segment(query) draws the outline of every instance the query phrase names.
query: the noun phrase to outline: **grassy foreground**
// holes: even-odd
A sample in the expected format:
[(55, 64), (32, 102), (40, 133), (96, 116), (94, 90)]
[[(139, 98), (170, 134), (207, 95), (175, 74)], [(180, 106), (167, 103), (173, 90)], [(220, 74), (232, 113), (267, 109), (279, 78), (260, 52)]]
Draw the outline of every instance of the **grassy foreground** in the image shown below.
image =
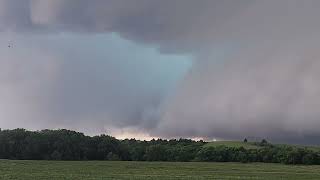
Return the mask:
[(198, 180), (213, 179), (270, 179), (274, 180), (279, 179), (295, 179), (300, 180), (305, 179), (312, 180), (320, 179), (320, 166), (290, 166), (278, 164), (265, 164), (261, 163), (253, 164), (229, 163), (200, 163), (196, 162), (184, 163), (156, 162), (122, 162), (100, 161), (24, 161), (0, 160), (0, 179), (19, 179), (23, 180), (44, 179), (73, 179), (77, 180), (82, 179), (98, 180), (107, 179), (122, 179), (126, 180), (145, 179), (155, 180), (159, 179), (163, 180), (172, 179), (194, 179)]

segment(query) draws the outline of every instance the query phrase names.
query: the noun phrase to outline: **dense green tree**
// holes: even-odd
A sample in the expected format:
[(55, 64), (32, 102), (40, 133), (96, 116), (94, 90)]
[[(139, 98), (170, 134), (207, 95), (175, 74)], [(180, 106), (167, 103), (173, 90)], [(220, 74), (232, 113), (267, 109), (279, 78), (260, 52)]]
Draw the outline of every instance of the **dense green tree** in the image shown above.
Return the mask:
[(148, 161), (166, 161), (167, 159), (167, 148), (165, 146), (158, 144), (154, 145), (152, 145), (146, 148), (145, 159)]
[(206, 143), (202, 141), (195, 141), (188, 139), (174, 139), (168, 140), (158, 139), (154, 139), (150, 141), (141, 141), (134, 139), (119, 140), (113, 137), (107, 135), (103, 135), (90, 137), (78, 132), (63, 129), (57, 130), (27, 131), (23, 129), (16, 129), (12, 130), (0, 130), (0, 159), (23, 159), (46, 160), (114, 160), (153, 161), (203, 161), (226, 162), (261, 162), (274, 163), (297, 164), (320, 164), (320, 152), (296, 146), (273, 145), (264, 140), (255, 144), (260, 147), (256, 149), (250, 149), (221, 146), (214, 147), (212, 146), (204, 146)]

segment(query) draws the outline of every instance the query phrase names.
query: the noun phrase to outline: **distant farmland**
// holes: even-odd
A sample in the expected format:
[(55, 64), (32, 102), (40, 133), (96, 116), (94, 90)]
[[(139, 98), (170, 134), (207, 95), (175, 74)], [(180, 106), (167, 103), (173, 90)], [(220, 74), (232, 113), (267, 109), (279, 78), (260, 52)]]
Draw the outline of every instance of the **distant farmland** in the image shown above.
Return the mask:
[(309, 180), (316, 180), (320, 179), (320, 166), (294, 166), (277, 164), (257, 163), (244, 164), (238, 163), (222, 163), (174, 162), (127, 162), (123, 161), (119, 162), (111, 161), (26, 161), (4, 160), (0, 160), (0, 179), (9, 179), (27, 180), (42, 179), (73, 179), (77, 180), (86, 179), (94, 180), (98, 179), (131, 180), (145, 179), (146, 180), (171, 180), (194, 179), (198, 180), (215, 179), (253, 179), (266, 180), (270, 179), (275, 180), (279, 179), (298, 180), (306, 179)]
[[(211, 142), (206, 144), (205, 146), (209, 146), (214, 147), (222, 146), (238, 148), (242, 147), (246, 149), (258, 149), (262, 147), (255, 144), (257, 143), (253, 142), (248, 142), (246, 143), (242, 141), (214, 141), (216, 142)], [(281, 144), (273, 144), (274, 146), (281, 147), (291, 147), (300, 148), (304, 148), (315, 151), (320, 151), (320, 146), (307, 146), (299, 145)]]

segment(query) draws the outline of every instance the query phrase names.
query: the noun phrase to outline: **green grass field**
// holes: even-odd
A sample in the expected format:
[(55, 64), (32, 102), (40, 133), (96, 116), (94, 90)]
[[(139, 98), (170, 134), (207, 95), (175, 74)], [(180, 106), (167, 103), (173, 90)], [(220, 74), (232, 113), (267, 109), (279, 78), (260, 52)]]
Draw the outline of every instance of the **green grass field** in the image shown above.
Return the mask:
[[(235, 147), (235, 148), (244, 147), (246, 149), (257, 149), (262, 148), (252, 143), (254, 142), (249, 142), (245, 143), (241, 141), (214, 141), (216, 142), (211, 142), (205, 145), (206, 146), (214, 146), (212, 147), (220, 146)], [(306, 146), (298, 145), (280, 144), (275, 144), (273, 145), (280, 146), (290, 146), (294, 147), (305, 148), (315, 151), (320, 151), (320, 147), (318, 146)]]
[(278, 164), (270, 164), (256, 163), (252, 164), (230, 163), (199, 163), (195, 162), (185, 163), (151, 162), (122, 162), (100, 161), (24, 161), (0, 160), (0, 179), (18, 179), (22, 180), (53, 179), (75, 179), (73, 180), (88, 179), (92, 180), (113, 179), (135, 180), (137, 179), (156, 180), (185, 179), (205, 180), (206, 179), (258, 179), (265, 180), (269, 179), (274, 180), (280, 179), (301, 180), (305, 179), (310, 180), (320, 180), (320, 166), (290, 166)]

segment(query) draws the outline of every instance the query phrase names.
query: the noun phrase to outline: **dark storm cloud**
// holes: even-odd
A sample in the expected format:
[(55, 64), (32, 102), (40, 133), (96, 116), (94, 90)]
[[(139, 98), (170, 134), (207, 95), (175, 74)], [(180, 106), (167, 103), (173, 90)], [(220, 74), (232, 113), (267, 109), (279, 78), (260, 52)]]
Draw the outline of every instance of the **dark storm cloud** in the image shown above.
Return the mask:
[(226, 20), (233, 17), (240, 10), (247, 7), (252, 0), (247, 0), (239, 2), (231, 0), (219, 1), (205, 0), (198, 2), (191, 0), (187, 0), (182, 3), (177, 1), (165, 0), (161, 1), (147, 0), (133, 0), (129, 1), (123, 0), (71, 0), (67, 1), (63, 0), (27, 0), (22, 3), (18, 0), (1, 0), (0, 4), (3, 10), (0, 13), (1, 22), (0, 23), (1, 30), (28, 31), (61, 32), (65, 31), (94, 33), (115, 32), (128, 39), (140, 42), (148, 43), (152, 43), (156, 45), (163, 45), (160, 47), (167, 51), (180, 51), (183, 49), (190, 51), (195, 47), (200, 46), (205, 49), (207, 44), (212, 42), (206, 40), (211, 36), (215, 36), (212, 32), (212, 26), (219, 27)]
[[(221, 1), (207, 0), (197, 1), (191, 0), (181, 1), (165, 0), (161, 1), (145, 0), (133, 0), (129, 1), (115, 0), (29, 0), (22, 3), (18, 0), (0, 0), (0, 30), (28, 33), (55, 33), (64, 32), (86, 34), (91, 34), (115, 32), (123, 38), (149, 46), (158, 47), (162, 53), (188, 53), (195, 57), (193, 67), (181, 83), (175, 92), (164, 98), (163, 93), (146, 90), (146, 85), (132, 91), (131, 76), (126, 73), (118, 79), (111, 79), (112, 83), (125, 82), (115, 87), (101, 87), (101, 83), (109, 80), (95, 81), (106, 75), (95, 75), (83, 79), (82, 74), (72, 69), (74, 61), (61, 63), (66, 77), (78, 77), (74, 79), (64, 79), (59, 81), (57, 96), (67, 100), (66, 102), (77, 102), (78, 97), (83, 97), (78, 103), (85, 101), (89, 104), (75, 106), (71, 103), (62, 108), (60, 99), (50, 100), (48, 116), (64, 111), (65, 116), (73, 120), (84, 116), (81, 112), (85, 111), (99, 123), (112, 124), (123, 127), (130, 126), (142, 121), (135, 119), (146, 119), (137, 125), (152, 135), (175, 137), (194, 137), (241, 138), (245, 136), (266, 137), (280, 141), (288, 141), (320, 143), (312, 138), (320, 136), (320, 114), (318, 108), (320, 100), (319, 71), (319, 42), (320, 23), (318, 22), (320, 2), (315, 0), (300, 1), (296, 0), (281, 0), (259, 1), (250, 0), (240, 1), (229, 0)], [(92, 72), (101, 68), (96, 61), (89, 63), (82, 61), (76, 70)], [(86, 94), (103, 94), (102, 91), (118, 91), (119, 96), (93, 98)], [(117, 73), (107, 68), (110, 76)], [(113, 104), (103, 105), (108, 99)], [(73, 88), (82, 89), (74, 93)], [(88, 84), (76, 83), (86, 81)], [(142, 66), (146, 62), (137, 63)], [(92, 87), (89, 91), (84, 87)], [(135, 97), (130, 93), (139, 94)], [(124, 101), (121, 97), (128, 96)], [(154, 124), (153, 118), (158, 120)]]

